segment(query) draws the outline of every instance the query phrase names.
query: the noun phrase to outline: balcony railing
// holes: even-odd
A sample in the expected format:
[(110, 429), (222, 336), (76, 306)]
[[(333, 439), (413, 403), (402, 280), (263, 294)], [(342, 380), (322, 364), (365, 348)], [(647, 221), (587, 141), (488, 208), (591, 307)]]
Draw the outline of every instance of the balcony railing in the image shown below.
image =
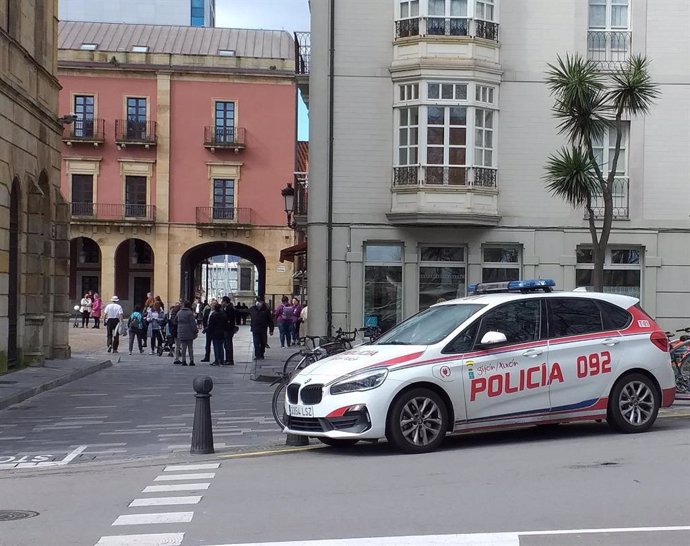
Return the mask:
[(308, 192), (305, 178), (300, 178), (296, 176), (295, 177), (294, 185), (295, 193), (294, 212), (295, 216), (306, 216), (308, 211)]
[(196, 221), (197, 225), (233, 224), (237, 225), (248, 226), (252, 224), (252, 208), (224, 207), (196, 207)]
[(393, 182), (394, 187), (424, 186), (452, 186), (495, 189), (497, 185), (497, 169), (484, 167), (462, 167), (440, 166), (401, 166), (394, 167)]
[(64, 126), (63, 133), (63, 141), (68, 145), (75, 143), (91, 143), (96, 146), (104, 142), (105, 138), (105, 123), (103, 119), (77, 119), (72, 124)]
[[(613, 219), (622, 219), (624, 220), (629, 218), (629, 177), (616, 177), (614, 181), (612, 194), (613, 202)], [(595, 219), (603, 219), (605, 209), (603, 197), (600, 194), (593, 197), (592, 207)], [(585, 219), (588, 219), (588, 213), (585, 211)]]
[(99, 221), (138, 221), (151, 222), (155, 221), (155, 217), (156, 209), (155, 205), (131, 204), (112, 204), (79, 202), (70, 202), (71, 215), (73, 219), (89, 219)]
[(295, 62), (296, 64), (295, 69), (297, 74), (302, 75), (308, 75), (310, 72), (310, 58), (311, 54), (310, 45), (310, 32), (294, 32), (295, 52)]
[(128, 119), (126, 120), (116, 120), (115, 125), (115, 138), (116, 142), (119, 146), (134, 145), (141, 145), (147, 147), (157, 144), (157, 123), (154, 121), (141, 121)]
[(395, 38), (403, 38), (417, 36), (460, 36), (480, 38), (495, 41), (499, 40), (499, 23), (463, 17), (417, 17), (415, 18), (402, 19), (395, 22)]
[(624, 30), (620, 31), (588, 31), (587, 48), (587, 58), (597, 64), (600, 69), (607, 70), (615, 70), (624, 62), (628, 59), (631, 51), (631, 43), (632, 35), (631, 31)]
[(216, 149), (233, 149), (237, 151), (245, 148), (245, 129), (238, 127), (228, 127), (206, 126), (204, 129), (204, 146), (212, 151)]

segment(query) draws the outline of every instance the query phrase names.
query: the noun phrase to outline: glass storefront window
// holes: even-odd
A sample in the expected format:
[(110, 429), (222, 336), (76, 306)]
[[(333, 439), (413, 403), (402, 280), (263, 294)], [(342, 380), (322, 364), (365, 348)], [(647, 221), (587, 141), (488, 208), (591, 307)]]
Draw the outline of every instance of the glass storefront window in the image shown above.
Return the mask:
[[(619, 294), (640, 298), (641, 293), (642, 249), (638, 247), (618, 247), (616, 248), (607, 248), (604, 266), (604, 292)], [(591, 288), (592, 283), (593, 255), (591, 247), (584, 246), (576, 249), (577, 262), (576, 277), (576, 287), (582, 287)]]
[(516, 245), (491, 245), (482, 248), (482, 282), (500, 282), (505, 281), (520, 280), (521, 276), (521, 248)]
[(382, 331), (387, 331), (402, 319), (403, 284), (402, 273), (402, 265), (403, 249), (401, 245), (395, 244), (374, 244), (365, 246), (364, 287), (364, 311), (363, 324), (368, 326), (375, 325), (380, 327)]
[(464, 247), (422, 247), (420, 251), (419, 282), (419, 310), (428, 308), (438, 302), (466, 296), (466, 274), (465, 251)]

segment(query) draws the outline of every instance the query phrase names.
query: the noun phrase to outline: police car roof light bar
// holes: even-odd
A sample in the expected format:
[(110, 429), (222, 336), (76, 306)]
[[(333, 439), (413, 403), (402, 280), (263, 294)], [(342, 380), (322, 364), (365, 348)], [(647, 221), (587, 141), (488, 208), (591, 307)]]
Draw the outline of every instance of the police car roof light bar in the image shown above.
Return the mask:
[(551, 279), (532, 279), (530, 280), (509, 281), (489, 283), (479, 283), (468, 287), (469, 294), (477, 295), (481, 294), (514, 292), (527, 293), (537, 291), (551, 292), (555, 285), (555, 281)]

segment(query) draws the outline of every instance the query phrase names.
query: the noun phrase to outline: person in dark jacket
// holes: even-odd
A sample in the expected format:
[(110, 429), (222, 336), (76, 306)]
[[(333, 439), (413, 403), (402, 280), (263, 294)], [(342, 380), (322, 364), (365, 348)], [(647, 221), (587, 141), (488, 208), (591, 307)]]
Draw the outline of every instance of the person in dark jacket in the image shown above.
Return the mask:
[(210, 304), (205, 306), (202, 317), (202, 331), (205, 335), (205, 348), (204, 357), (200, 362), (210, 362), (210, 352), (212, 344), (212, 339), (208, 331), (208, 320), (210, 315), (213, 310), (213, 306), (218, 302), (215, 298), (212, 298)]
[(222, 312), (220, 304), (215, 301), (208, 317), (206, 329), (207, 335), (212, 340), (214, 352), (214, 361), (209, 364), (213, 366), (221, 365), (223, 361), (224, 349), (226, 315)]
[(223, 365), (234, 365), (234, 354), (233, 339), (236, 327), (235, 312), (232, 302), (228, 296), (224, 296), (222, 299), (222, 310), (226, 315), (224, 349), (225, 351)]
[(260, 360), (264, 359), (265, 348), (267, 347), (267, 330), (269, 330), (269, 335), (273, 336), (274, 324), (270, 311), (262, 298), (257, 298), (256, 304), (249, 309), (249, 313), (251, 320), (251, 330), (253, 338), (254, 349), (255, 355), (255, 359)]
[(172, 320), (176, 328), (177, 338), (181, 351), (181, 364), (187, 367), (187, 353), (189, 356), (189, 366), (194, 366), (193, 341), (197, 335), (197, 325), (195, 316), (189, 301), (184, 301)]
[(174, 360), (173, 364), (180, 364), (180, 345), (178, 340), (176, 315), (181, 307), (179, 303), (170, 308), (168, 313), (169, 327), (170, 336), (171, 336), (174, 348)]

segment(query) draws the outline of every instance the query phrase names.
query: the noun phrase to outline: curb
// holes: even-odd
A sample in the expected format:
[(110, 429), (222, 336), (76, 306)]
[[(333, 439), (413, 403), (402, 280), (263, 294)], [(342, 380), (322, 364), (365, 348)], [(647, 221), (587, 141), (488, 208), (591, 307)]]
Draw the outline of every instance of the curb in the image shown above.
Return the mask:
[(51, 380), (45, 383), (30, 388), (0, 400), (0, 410), (19, 403), (28, 399), (41, 393), (61, 386), (92, 374), (112, 366), (112, 361), (109, 360), (96, 363), (90, 366), (75, 370), (69, 373)]

